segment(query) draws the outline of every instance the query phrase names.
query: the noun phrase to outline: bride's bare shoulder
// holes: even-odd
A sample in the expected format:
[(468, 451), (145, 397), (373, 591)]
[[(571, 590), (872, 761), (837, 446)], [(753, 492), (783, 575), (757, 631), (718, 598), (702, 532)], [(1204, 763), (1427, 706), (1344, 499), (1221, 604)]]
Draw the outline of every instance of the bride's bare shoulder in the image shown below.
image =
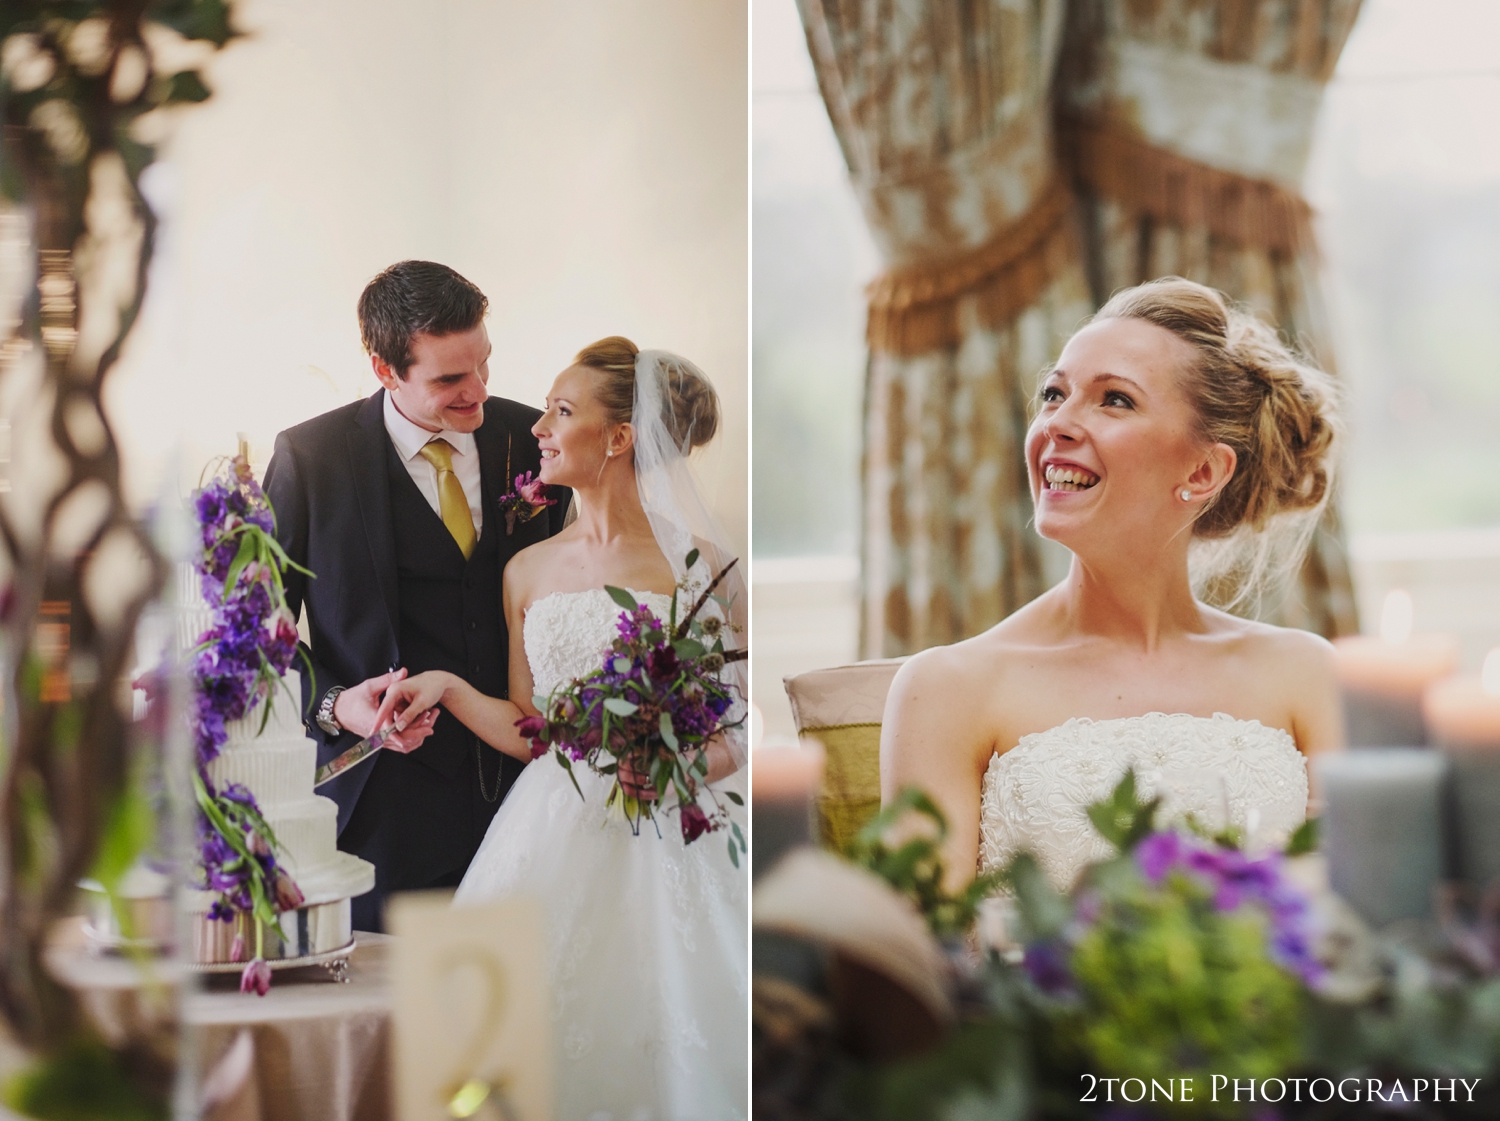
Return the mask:
[(1213, 631), (1233, 644), (1243, 656), (1268, 670), (1283, 668), (1295, 674), (1309, 672), (1332, 674), (1334, 670), (1334, 647), (1327, 639), (1309, 631), (1240, 618), (1215, 609), (1205, 608), (1205, 615)]
[(888, 716), (893, 704), (928, 709), (948, 708), (953, 716), (966, 718), (977, 713), (985, 703), (1004, 691), (1008, 667), (1035, 649), (1044, 630), (1030, 605), (980, 634), (949, 645), (931, 647), (911, 656), (896, 675), (887, 704)]

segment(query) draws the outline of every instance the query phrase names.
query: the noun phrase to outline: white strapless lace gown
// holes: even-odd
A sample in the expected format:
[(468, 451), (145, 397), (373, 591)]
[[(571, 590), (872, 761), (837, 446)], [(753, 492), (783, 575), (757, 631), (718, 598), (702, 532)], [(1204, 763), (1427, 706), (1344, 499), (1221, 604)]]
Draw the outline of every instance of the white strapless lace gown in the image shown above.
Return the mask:
[(1024, 736), (1012, 750), (993, 756), (982, 783), (979, 870), (1003, 869), (1018, 852), (1031, 851), (1056, 887), (1067, 890), (1085, 865), (1112, 855), (1112, 846), (1096, 833), (1086, 814), (1088, 806), (1109, 796), (1129, 766), (1134, 768), (1140, 797), (1163, 797), (1158, 824), (1176, 822), (1190, 815), (1215, 832), (1231, 824), (1242, 830), (1252, 848), (1281, 842), (1305, 819), (1308, 790), (1306, 763), (1288, 732), (1219, 713), (1212, 717), (1155, 713), (1142, 716), (1097, 721), (1079, 717), (1049, 730)]
[[(502, 804), (455, 897), (458, 903), (524, 894), (543, 899), (549, 923), (549, 975), (556, 1046), (558, 1121), (718, 1121), (745, 1117), (748, 1106), (748, 861), (733, 867), (721, 832), (684, 846), (675, 814), (663, 819), (660, 838), (648, 824), (635, 837), (617, 809), (604, 809), (610, 780), (575, 766), (584, 800), (552, 757), (529, 763)], [(538, 695), (598, 668), (621, 609), (601, 590), (549, 595), (531, 606), (524, 621), (524, 645)], [(748, 802), (744, 770), (715, 787), (733, 790)], [(665, 618), (669, 597), (635, 593)], [(744, 829), (743, 808), (730, 806)]]

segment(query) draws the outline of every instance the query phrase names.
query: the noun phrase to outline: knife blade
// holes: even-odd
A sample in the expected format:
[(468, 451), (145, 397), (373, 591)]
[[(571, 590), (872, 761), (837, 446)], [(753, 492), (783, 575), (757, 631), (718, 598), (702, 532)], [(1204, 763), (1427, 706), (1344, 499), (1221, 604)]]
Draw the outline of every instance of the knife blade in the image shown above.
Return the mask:
[(385, 745), (385, 741), (395, 730), (394, 725), (375, 733), (352, 746), (316, 770), (313, 786), (314, 789), (329, 781), (378, 752)]

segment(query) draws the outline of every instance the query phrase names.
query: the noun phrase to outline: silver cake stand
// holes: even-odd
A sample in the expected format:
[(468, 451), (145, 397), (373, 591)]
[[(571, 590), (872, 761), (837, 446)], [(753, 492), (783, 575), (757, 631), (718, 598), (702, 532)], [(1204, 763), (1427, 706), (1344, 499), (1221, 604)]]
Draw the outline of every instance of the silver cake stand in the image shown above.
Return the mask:
[[(358, 943), (352, 939), (347, 945), (323, 952), (296, 957), (266, 959), (266, 963), (272, 971), (321, 966), (333, 981), (340, 983), (349, 983), (349, 961)], [(196, 963), (183, 963), (188, 971), (206, 974), (231, 974), (243, 971), (246, 962), (230, 962)]]

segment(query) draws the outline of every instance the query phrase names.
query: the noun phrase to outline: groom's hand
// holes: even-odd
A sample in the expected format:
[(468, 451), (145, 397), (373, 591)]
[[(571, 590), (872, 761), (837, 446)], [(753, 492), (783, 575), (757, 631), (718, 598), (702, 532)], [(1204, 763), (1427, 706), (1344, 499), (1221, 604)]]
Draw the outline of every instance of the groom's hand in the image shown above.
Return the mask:
[[(335, 700), (334, 715), (340, 725), (366, 739), (377, 730), (376, 720), (381, 708), (382, 695), (392, 685), (405, 679), (407, 671), (403, 668), (367, 680), (340, 693)], [(385, 747), (405, 753), (412, 751), (431, 734), (433, 720), (425, 718), (429, 714), (424, 714), (424, 718), (414, 721), (406, 728), (389, 736), (385, 743)], [(435, 718), (435, 711), (429, 715)]]

